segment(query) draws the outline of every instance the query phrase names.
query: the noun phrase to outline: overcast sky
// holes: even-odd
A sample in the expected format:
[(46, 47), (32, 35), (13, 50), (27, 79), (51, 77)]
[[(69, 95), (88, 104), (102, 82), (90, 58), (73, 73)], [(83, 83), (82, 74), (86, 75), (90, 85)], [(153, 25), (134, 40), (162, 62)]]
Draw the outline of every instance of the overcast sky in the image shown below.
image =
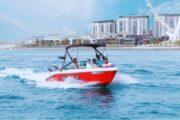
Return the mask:
[[(28, 39), (34, 36), (38, 36), (51, 34), (55, 33), (62, 34), (73, 34), (78, 33), (91, 32), (91, 25), (92, 21), (101, 20), (117, 19), (120, 15), (150, 15), (149, 10), (146, 6), (144, 0), (0, 0), (0, 41), (20, 41)], [(151, 0), (155, 8), (161, 13), (180, 13), (180, 0)]]

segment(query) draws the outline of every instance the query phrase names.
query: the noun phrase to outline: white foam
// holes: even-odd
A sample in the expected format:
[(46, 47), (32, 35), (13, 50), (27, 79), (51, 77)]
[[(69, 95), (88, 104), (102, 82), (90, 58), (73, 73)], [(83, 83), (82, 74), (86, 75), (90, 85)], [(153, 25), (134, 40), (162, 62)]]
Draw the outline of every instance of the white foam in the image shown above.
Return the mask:
[(93, 85), (98, 84), (94, 82), (89, 83), (85, 83), (79, 80), (72, 78), (66, 78), (65, 81), (61, 82), (45, 82), (47, 81), (41, 82), (37, 82), (37, 87), (50, 88), (50, 89), (59, 88), (67, 89), (72, 88), (78, 88), (78, 89), (87, 87)]
[(11, 68), (7, 68), (4, 70), (0, 71), (0, 77), (5, 77), (15, 75), (19, 76), (22, 80), (23, 79), (27, 80), (27, 83), (32, 84), (34, 84), (35, 83), (37, 87), (49, 88), (51, 89), (58, 88), (62, 88), (66, 89), (71, 88), (84, 88), (88, 86), (98, 84), (94, 82), (89, 83), (85, 83), (81, 81), (74, 78), (67, 78), (62, 82), (47, 82), (46, 80), (50, 75), (50, 73), (49, 72), (37, 73), (34, 72), (30, 69), (23, 69)]
[[(81, 81), (74, 78), (66, 78), (65, 81), (61, 82), (47, 82), (46, 80), (50, 75), (50, 73), (48, 72), (37, 73), (33, 71), (30, 69), (25, 69), (11, 68), (7, 68), (5, 69), (0, 71), (0, 76), (1, 78), (4, 77), (15, 75), (19, 76), (22, 79), (27, 80), (27, 83), (30, 84), (34, 84), (38, 87), (54, 89), (57, 88), (61, 88), (65, 89), (72, 88), (82, 88), (89, 87), (87, 86), (98, 84), (94, 82), (90, 83), (85, 83)], [(112, 83), (113, 84), (131, 84), (138, 83), (138, 79), (136, 79), (128, 75), (124, 74), (117, 74), (114, 79)]]
[(139, 83), (139, 79), (132, 77), (131, 76), (127, 74), (121, 74), (123, 73), (119, 74), (121, 73), (117, 73), (112, 83), (113, 84), (134, 84)]
[(0, 71), (0, 77), (4, 77), (14, 75), (16, 75), (23, 79), (31, 80), (36, 81), (41, 81), (45, 80), (45, 79), (48, 75), (48, 73), (35, 73), (30, 69), (25, 69), (11, 68), (7, 68), (4, 70)]

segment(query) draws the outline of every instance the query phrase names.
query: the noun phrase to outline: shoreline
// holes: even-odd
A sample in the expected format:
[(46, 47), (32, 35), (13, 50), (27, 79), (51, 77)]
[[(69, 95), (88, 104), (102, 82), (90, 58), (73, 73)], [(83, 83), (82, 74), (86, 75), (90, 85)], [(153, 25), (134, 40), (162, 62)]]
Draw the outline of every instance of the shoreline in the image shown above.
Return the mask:
[[(180, 50), (180, 47), (106, 47), (107, 50)], [(46, 47), (48, 48), (19, 48), (5, 49), (4, 50), (65, 50), (65, 47), (56, 47), (52, 48)], [(91, 48), (85, 48), (81, 47), (83, 48), (77, 48), (80, 50), (91, 50)], [(98, 48), (101, 49), (105, 49), (103, 48)], [(0, 49), (1, 50), (2, 50), (4, 49)], [(74, 49), (76, 49), (75, 47)]]
[[(177, 47), (173, 46), (169, 47), (163, 46), (165, 47), (161, 46), (123, 46), (111, 45), (107, 45), (106, 48), (108, 50), (180, 50), (180, 46), (175, 46)], [(54, 47), (22, 47), (16, 44), (8, 44), (6, 45), (0, 44), (0, 50), (65, 50), (66, 46)], [(78, 49), (83, 50), (89, 50), (92, 48), (83, 47), (79, 47)], [(98, 49), (105, 49), (102, 47), (100, 48)], [(77, 49), (78, 48), (71, 48), (73, 49)]]

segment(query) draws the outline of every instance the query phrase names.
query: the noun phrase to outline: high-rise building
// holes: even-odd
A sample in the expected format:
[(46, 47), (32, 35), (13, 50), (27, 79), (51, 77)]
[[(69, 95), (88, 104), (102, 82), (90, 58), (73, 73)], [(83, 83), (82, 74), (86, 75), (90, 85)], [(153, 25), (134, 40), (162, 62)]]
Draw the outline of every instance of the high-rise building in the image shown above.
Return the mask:
[[(175, 29), (177, 25), (179, 20), (180, 20), (180, 14), (160, 14), (159, 16), (161, 20), (162, 20), (173, 29)], [(166, 32), (168, 32), (166, 28), (157, 20), (156, 19), (155, 17), (154, 19), (154, 23), (153, 32), (153, 36), (159, 38), (163, 36), (167, 36)], [(180, 39), (180, 34), (179, 37)]]
[(117, 21), (116, 24), (116, 32), (121, 34), (122, 33), (128, 34), (131, 35), (147, 35), (149, 31), (149, 17), (147, 16), (120, 16)]
[(104, 21), (97, 21), (93, 22), (92, 27), (92, 31), (93, 35), (97, 37), (97, 38), (103, 35), (104, 34), (111, 34), (116, 32), (116, 22), (113, 20), (108, 20)]

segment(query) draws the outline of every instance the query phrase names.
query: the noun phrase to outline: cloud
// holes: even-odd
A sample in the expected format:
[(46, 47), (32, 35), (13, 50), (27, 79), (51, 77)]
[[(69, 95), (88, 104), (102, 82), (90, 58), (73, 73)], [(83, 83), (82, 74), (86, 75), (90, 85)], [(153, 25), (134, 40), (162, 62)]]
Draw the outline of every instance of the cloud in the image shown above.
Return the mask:
[(180, 1), (178, 0), (170, 0), (172, 1), (167, 1), (163, 3), (156, 7), (156, 9), (159, 13), (163, 14), (162, 13), (177, 14), (180, 14)]
[(28, 32), (31, 32), (31, 29), (27, 27), (21, 23), (14, 19), (9, 17), (2, 14), (0, 14), (0, 18), (8, 22), (21, 28), (22, 29), (23, 29)]
[[(40, 34), (49, 34), (50, 32), (54, 32), (54, 31), (58, 33), (65, 32), (68, 34), (78, 33), (85, 32), (91, 32), (91, 22), (95, 20), (106, 19), (113, 18), (114, 14), (116, 14), (116, 18), (119, 14), (119, 12), (117, 12), (119, 9), (119, 2), (124, 0), (0, 0), (1, 4), (0, 5), (0, 13), (4, 13), (0, 17), (4, 20), (10, 24), (4, 24), (4, 26), (3, 33), (7, 33), (11, 31), (11, 26), (14, 25), (26, 31), (32, 31), (31, 33), (29, 32), (27, 37)], [(23, 34), (27, 32), (22, 33), (22, 31), (18, 29), (18, 30), (14, 29), (16, 30), (16, 35), (23, 36), (18, 38), (10, 37), (5, 37), (2, 39), (6, 38), (11, 39), (24, 39), (24, 38)], [(3, 37), (1, 36), (0, 36), (1, 39)], [(30, 28), (27, 27), (29, 26)]]
[[(165, 2), (162, 2), (164, 3), (157, 5), (159, 6), (153, 6), (155, 10), (157, 10), (159, 14), (180, 14), (180, 1), (178, 0), (169, 0)], [(151, 13), (150, 9), (149, 9), (146, 7), (147, 8), (141, 7), (137, 10), (137, 14), (139, 15), (150, 14)], [(154, 2), (156, 1), (152, 2), (152, 5)]]
[(63, 27), (62, 27), (61, 31), (63, 36), (69, 35), (73, 35), (77, 34), (77, 32), (65, 26)]
[(85, 2), (84, 0), (83, 7), (82, 11), (83, 9), (82, 17), (85, 19), (83, 20), (88, 20), (93, 17), (93, 15), (95, 11), (94, 9), (96, 8), (94, 8), (95, 0), (86, 0)]
[[(92, 18), (94, 13), (95, 13), (94, 8), (95, 10), (95, 0), (77, 0), (73, 1), (65, 0), (54, 0), (48, 1), (50, 0), (39, 0), (42, 1), (35, 4), (41, 4), (41, 6), (40, 6), (42, 10), (41, 13), (51, 16), (53, 19), (57, 19), (61, 17), (76, 17), (76, 16), (84, 20), (88, 20)], [(37, 6), (36, 10), (40, 9)]]

